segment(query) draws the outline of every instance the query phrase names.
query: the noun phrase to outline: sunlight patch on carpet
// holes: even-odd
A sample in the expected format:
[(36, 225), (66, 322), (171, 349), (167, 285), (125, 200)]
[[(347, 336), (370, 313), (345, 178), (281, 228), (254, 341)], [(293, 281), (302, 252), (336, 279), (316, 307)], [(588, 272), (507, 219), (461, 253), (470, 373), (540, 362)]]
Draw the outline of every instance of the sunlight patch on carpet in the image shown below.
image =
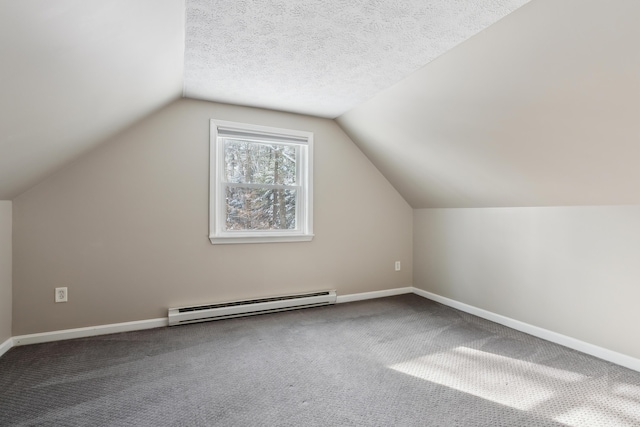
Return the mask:
[(640, 426), (640, 387), (630, 385), (618, 386), (611, 391), (602, 382), (579, 373), (515, 359), (464, 347), (458, 347), (451, 350), (418, 358), (390, 366), (394, 370), (513, 408), (534, 413), (573, 427), (594, 426)]
[(528, 410), (555, 396), (553, 387), (559, 382), (573, 382), (585, 379), (583, 375), (562, 370), (463, 347), (459, 347), (452, 350), (415, 359), (391, 366), (395, 370), (489, 400), (521, 410)]
[(618, 385), (611, 389), (603, 383), (603, 379), (595, 379), (575, 372), (510, 358), (465, 347), (458, 347), (451, 350), (418, 358), (390, 366), (394, 370), (513, 408), (534, 413), (572, 427), (595, 426), (640, 426), (640, 387), (630, 384)]

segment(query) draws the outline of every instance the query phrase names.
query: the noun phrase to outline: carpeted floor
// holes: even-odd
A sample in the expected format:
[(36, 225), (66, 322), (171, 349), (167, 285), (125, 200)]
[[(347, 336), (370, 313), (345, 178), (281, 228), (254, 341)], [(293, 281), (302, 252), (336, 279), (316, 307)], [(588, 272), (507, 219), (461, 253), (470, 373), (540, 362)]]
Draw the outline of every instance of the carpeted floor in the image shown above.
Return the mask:
[(290, 312), (12, 348), (0, 360), (0, 426), (493, 426), (640, 426), (640, 374), (466, 314), (411, 294), (400, 296)]

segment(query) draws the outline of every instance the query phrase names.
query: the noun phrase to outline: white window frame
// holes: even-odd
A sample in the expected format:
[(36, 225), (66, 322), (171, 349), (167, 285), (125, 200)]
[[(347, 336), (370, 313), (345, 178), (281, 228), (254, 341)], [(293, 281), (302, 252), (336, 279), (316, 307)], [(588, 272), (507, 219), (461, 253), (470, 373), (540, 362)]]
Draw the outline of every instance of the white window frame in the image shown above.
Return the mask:
[[(210, 229), (209, 238), (212, 244), (262, 243), (311, 241), (313, 236), (313, 133), (305, 131), (286, 129), (212, 119), (210, 127), (210, 190), (209, 223)], [(297, 168), (298, 199), (296, 205), (296, 230), (263, 230), (259, 231), (239, 230), (226, 230), (226, 185), (224, 173), (225, 168), (224, 145), (222, 141), (223, 137), (233, 133), (242, 135), (251, 134), (261, 140), (271, 141), (275, 143), (296, 145), (300, 146)]]

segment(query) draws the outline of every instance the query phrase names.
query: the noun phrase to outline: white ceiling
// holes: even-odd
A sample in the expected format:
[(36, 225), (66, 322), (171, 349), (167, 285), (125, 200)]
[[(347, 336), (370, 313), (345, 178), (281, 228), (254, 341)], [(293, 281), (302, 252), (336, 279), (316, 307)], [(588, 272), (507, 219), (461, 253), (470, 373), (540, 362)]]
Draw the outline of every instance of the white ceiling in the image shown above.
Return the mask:
[(111, 136), (182, 95), (189, 97), (333, 117), (372, 97), (377, 92), (397, 82), (447, 50), (508, 14), (528, 0), (375, 0), (224, 0), (124, 0), (0, 0), (0, 199), (11, 199)]
[(633, 0), (604, 1), (600, 0), (534, 0), (491, 27), (442, 56), (424, 68), (339, 118), (338, 122), (414, 208), (435, 207), (607, 205), (640, 203), (640, 50), (637, 45), (640, 40), (640, 2)]
[(333, 118), (347, 111), (420, 68), (453, 47), (494, 23), (529, 0), (270, 0), (266, 1), (210, 0), (186, 0), (185, 82), (184, 93), (187, 97), (280, 110)]
[(0, 199), (11, 199), (66, 163), (137, 120), (182, 94), (184, 42), (184, 0), (0, 0)]
[(0, 199), (10, 199), (111, 136), (182, 95), (212, 100), (333, 117), (342, 114), (337, 121), (413, 207), (589, 205), (639, 203), (640, 160), (640, 49), (639, 2), (635, 0), (534, 0), (518, 9), (526, 0), (391, 1), (303, 0), (276, 1), (126, 0), (0, 0)]

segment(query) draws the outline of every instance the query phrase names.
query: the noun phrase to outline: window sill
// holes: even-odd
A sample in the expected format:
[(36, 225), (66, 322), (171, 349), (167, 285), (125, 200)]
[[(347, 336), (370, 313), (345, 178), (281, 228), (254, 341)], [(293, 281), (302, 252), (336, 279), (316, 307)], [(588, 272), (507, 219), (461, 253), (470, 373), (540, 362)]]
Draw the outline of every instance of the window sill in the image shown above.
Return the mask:
[(213, 245), (224, 244), (243, 244), (266, 243), (276, 243), (299, 242), (311, 241), (315, 235), (312, 234), (307, 234), (303, 235), (261, 235), (227, 236), (209, 236), (209, 239)]

